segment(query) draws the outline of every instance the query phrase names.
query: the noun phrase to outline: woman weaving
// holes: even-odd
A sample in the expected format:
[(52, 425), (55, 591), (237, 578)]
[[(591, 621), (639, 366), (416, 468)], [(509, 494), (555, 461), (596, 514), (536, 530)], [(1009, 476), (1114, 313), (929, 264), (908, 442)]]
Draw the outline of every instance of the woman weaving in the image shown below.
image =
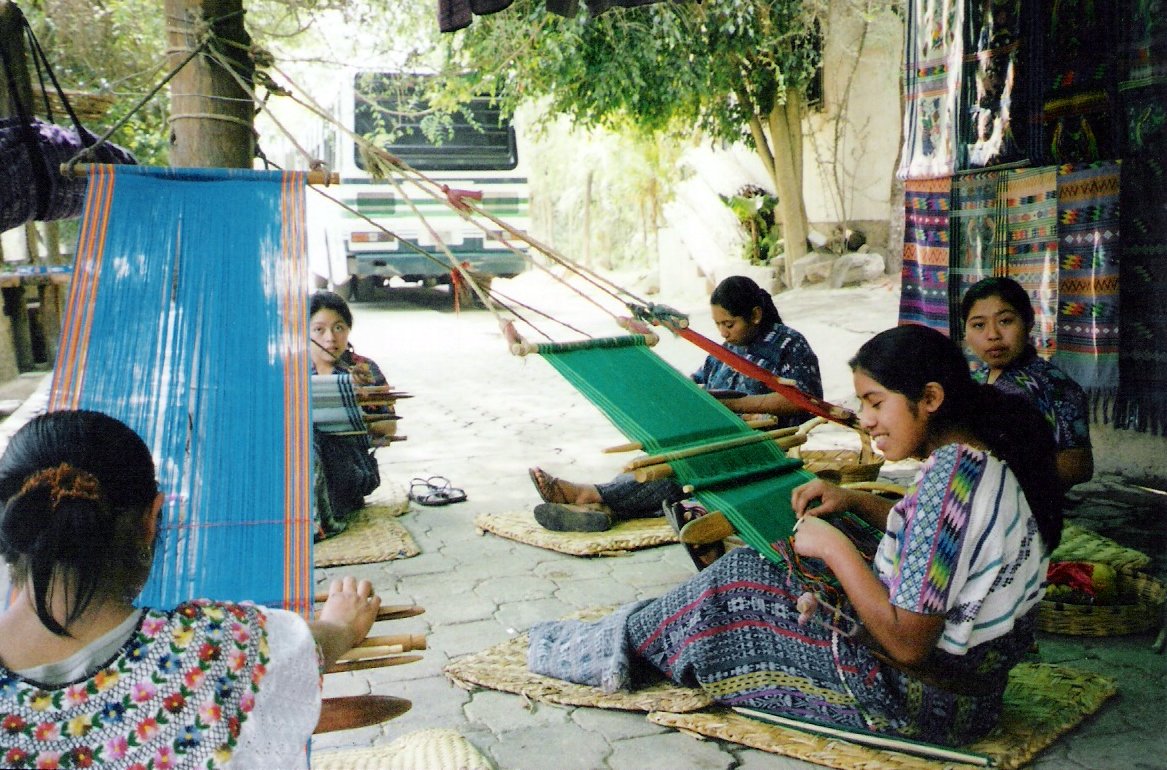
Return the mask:
[[(802, 334), (784, 324), (771, 296), (748, 277), (734, 276), (724, 279), (714, 290), (710, 299), (712, 317), (725, 343), (725, 347), (780, 377), (793, 380), (801, 391), (822, 398), (822, 386), (817, 357)], [(551, 476), (539, 468), (531, 468), (530, 477), (544, 503), (535, 507), (535, 517), (546, 529), (592, 531), (608, 529), (615, 520), (662, 515), (662, 505), (676, 502), (684, 496), (680, 486), (672, 478), (640, 484), (629, 474), (621, 474), (609, 482), (597, 484), (575, 483)], [(809, 415), (761, 382), (738, 372), (712, 356), (707, 356), (701, 368), (691, 375), (692, 380), (716, 395), (728, 409), (743, 415), (767, 413), (779, 417), (779, 427), (799, 425)]]
[[(925, 461), (907, 495), (898, 503), (816, 479), (795, 489), (791, 500), (798, 524), (791, 539), (774, 545), (783, 558), (770, 561), (750, 548), (738, 548), (660, 599), (633, 603), (595, 624), (567, 621), (539, 624), (531, 630), (528, 660), (531, 671), (611, 690), (645, 681), (657, 671), (680, 684), (702, 687), (719, 703), (949, 745), (976, 741), (998, 722), (1008, 672), (1030, 650), (1049, 552), (1059, 542), (1061, 490), (1054, 471), (1052, 435), (1040, 414), (1022, 399), (972, 381), (964, 356), (947, 336), (922, 326), (903, 326), (883, 332), (862, 346), (851, 363), (863, 424), (889, 461), (915, 457)], [(846, 510), (885, 532), (870, 562), (834, 522)]]
[(18, 431), (0, 461), (0, 556), (8, 564), (17, 593), (0, 618), (0, 767), (307, 768), (306, 747), (320, 715), (320, 672), (367, 635), (381, 603), (368, 581), (335, 580), (317, 620), (309, 624), (293, 613), (251, 605), (201, 600), (187, 602), (170, 611), (133, 606), (152, 567), (161, 502), (150, 451), (136, 433), (115, 418), (91, 411), (56, 411), (37, 417)]
[[(350, 515), (364, 505), (364, 498), (380, 485), (380, 477), (376, 462), (365, 436), (331, 435), (317, 429), (314, 433), (317, 460), (316, 499), (317, 539), (343, 531)], [(345, 300), (334, 292), (320, 291), (312, 295), (309, 307), (310, 355), (313, 375), (349, 374), (357, 386), (385, 386), (388, 382), (374, 361), (356, 353), (348, 341), (353, 324), (353, 315)], [(361, 406), (364, 412), (373, 417), (382, 417), (367, 422), (368, 434), (387, 437), (397, 433), (392, 406), (388, 406)]]

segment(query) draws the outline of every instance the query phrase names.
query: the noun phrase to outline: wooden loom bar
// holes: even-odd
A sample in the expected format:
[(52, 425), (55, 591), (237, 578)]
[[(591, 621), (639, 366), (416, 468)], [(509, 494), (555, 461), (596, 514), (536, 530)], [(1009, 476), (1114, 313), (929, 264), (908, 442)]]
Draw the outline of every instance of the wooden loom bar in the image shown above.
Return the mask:
[[(326, 185), (339, 184), (340, 176), (338, 172), (326, 172), (318, 170), (305, 171), (307, 183), (311, 185)], [(90, 174), (95, 164), (61, 164), (59, 171), (62, 176), (84, 177)]]
[[(667, 463), (660, 462), (650, 465), (643, 465), (630, 470), (626, 468), (626, 472), (631, 472), (636, 481), (643, 483), (671, 477), (675, 475), (673, 468)], [(773, 439), (783, 450), (806, 443), (806, 436), (795, 433)], [(671, 459), (682, 459), (707, 453), (715, 450), (700, 446), (701, 451), (688, 454), (683, 457), (674, 457)], [(758, 434), (764, 438), (770, 438), (764, 434)], [(725, 445), (717, 448), (725, 449)], [(756, 441), (745, 443), (758, 443)]]
[(388, 666), (402, 665), (423, 660), (423, 656), (417, 655), (389, 655), (365, 660), (339, 661), (326, 669), (324, 673), (348, 672)]
[(674, 460), (687, 458), (752, 444), (767, 440), (774, 440), (784, 449), (804, 443), (806, 439), (805, 435), (790, 444), (790, 439), (797, 435), (798, 427), (793, 427), (755, 433), (669, 452), (637, 458), (626, 464), (623, 469), (626, 472), (632, 472), (643, 467), (665, 463)]

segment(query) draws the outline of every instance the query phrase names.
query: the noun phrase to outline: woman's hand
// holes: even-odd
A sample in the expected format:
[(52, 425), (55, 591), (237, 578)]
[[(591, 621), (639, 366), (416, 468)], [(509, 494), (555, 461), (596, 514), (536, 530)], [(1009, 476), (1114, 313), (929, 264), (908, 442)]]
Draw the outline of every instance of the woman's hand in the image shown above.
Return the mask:
[(320, 647), (325, 666), (329, 665), (365, 638), (371, 629), (381, 605), (381, 598), (375, 594), (372, 584), (369, 580), (358, 580), (349, 576), (331, 582), (328, 596), (316, 620), (310, 624), (313, 635)]
[(792, 492), (792, 507), (797, 517), (818, 517), (830, 514), (844, 512), (849, 509), (851, 497), (849, 491), (821, 479), (817, 478), (796, 488)]
[(804, 516), (797, 521), (794, 530), (794, 539), (793, 544), (795, 552), (801, 556), (826, 560), (827, 556), (834, 553), (838, 553), (841, 548), (854, 547), (842, 532), (827, 522), (812, 516)]

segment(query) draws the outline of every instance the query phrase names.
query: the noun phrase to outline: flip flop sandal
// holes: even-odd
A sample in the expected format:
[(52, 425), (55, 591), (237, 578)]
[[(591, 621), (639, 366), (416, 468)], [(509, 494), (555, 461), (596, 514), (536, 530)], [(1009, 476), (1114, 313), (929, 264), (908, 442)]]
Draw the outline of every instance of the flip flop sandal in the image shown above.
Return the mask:
[(464, 490), (452, 486), (447, 478), (439, 476), (431, 476), (426, 479), (412, 478), (408, 495), (409, 499), (425, 506), (440, 506), (465, 501), (467, 496)]
[(563, 505), (568, 503), (566, 496), (558, 483), (558, 479), (548, 474), (540, 468), (532, 466), (529, 470), (529, 476), (539, 495), (545, 503)]

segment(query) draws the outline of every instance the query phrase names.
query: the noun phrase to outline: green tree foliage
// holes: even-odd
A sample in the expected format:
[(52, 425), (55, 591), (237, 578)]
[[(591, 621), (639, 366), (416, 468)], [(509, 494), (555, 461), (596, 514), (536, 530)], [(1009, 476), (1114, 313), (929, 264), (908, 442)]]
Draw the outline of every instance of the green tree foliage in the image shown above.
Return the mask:
[(507, 110), (535, 97), (548, 99), (549, 114), (569, 116), (579, 125), (688, 136), (698, 133), (716, 140), (743, 141), (757, 151), (773, 182), (787, 239), (787, 266), (805, 252), (806, 217), (802, 197), (802, 117), (805, 95), (819, 64), (818, 20), (825, 11), (824, 0), (723, 0), (694, 4), (662, 3), (634, 8), (615, 8), (593, 19), (583, 11), (572, 20), (550, 15), (541, 0), (518, 0), (505, 12), (476, 19), (474, 24), (446, 40), (444, 71), (470, 80), (473, 88), (494, 94)]
[[(114, 102), (98, 125), (86, 124), (87, 128), (101, 135), (106, 126), (128, 114), (165, 74), (165, 31), (161, 3), (154, 0), (38, 0), (21, 6), (63, 87), (70, 90), (114, 96)], [(110, 139), (131, 150), (142, 163), (165, 164), (168, 141), (166, 125), (168, 102), (163, 91), (148, 102)], [(69, 124), (66, 115), (54, 115), (56, 122)]]

